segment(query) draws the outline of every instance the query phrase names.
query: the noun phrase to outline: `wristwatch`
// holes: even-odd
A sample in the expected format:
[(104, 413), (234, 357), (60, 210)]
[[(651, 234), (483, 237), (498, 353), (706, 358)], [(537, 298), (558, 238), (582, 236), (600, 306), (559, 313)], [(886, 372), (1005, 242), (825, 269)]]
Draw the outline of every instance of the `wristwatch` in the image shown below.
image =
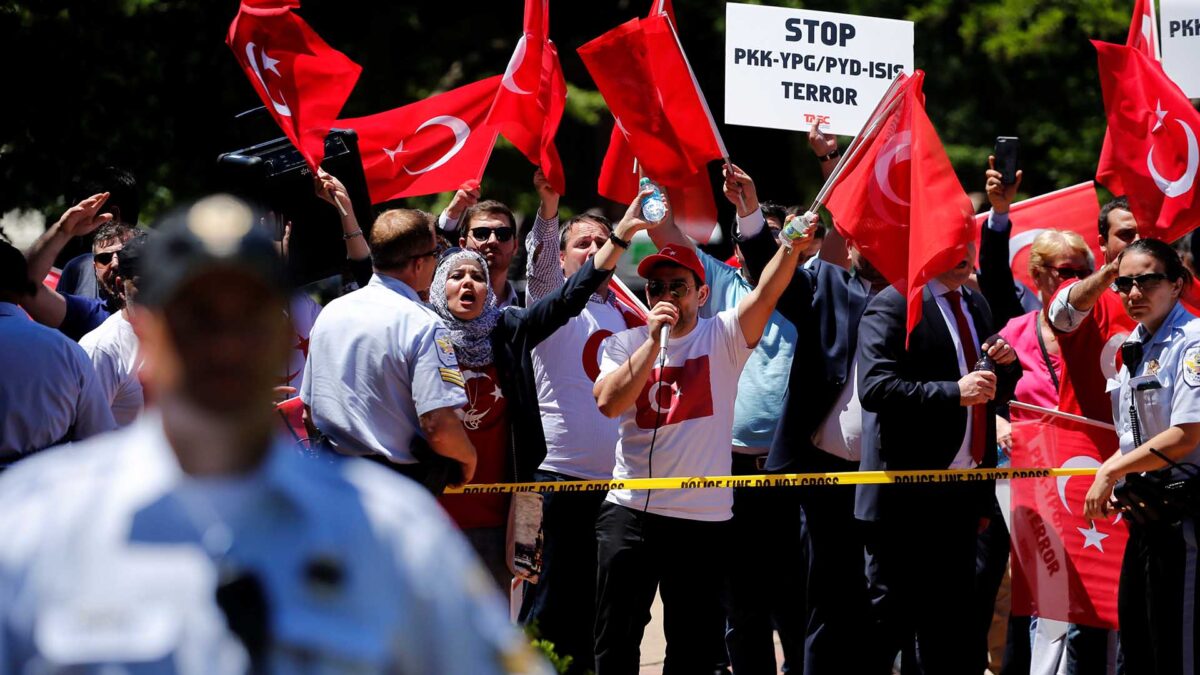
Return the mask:
[(611, 233), (610, 231), (609, 239), (614, 245), (627, 250), (630, 246), (630, 242), (623, 239), (616, 234), (615, 229)]
[(818, 157), (819, 162), (825, 162), (836, 158), (840, 156), (840, 151), (836, 148), (832, 150), (832, 151), (825, 155)]

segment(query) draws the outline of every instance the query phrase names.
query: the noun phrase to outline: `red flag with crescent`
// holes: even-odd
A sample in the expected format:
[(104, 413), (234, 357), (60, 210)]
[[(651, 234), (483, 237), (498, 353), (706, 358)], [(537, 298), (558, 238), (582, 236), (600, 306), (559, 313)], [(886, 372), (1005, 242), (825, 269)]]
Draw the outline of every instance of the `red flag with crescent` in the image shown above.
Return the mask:
[(1160, 64), (1138, 50), (1125, 46), (1092, 41), (1098, 53), (1098, 62), (1112, 151), (1106, 163), (1098, 167), (1097, 178), (1110, 173), (1119, 177), (1142, 235), (1172, 242), (1200, 225), (1200, 201), (1197, 197), (1196, 180), (1200, 162), (1200, 145), (1196, 136), (1200, 129), (1200, 114), (1191, 105), (1186, 95), (1165, 73)]
[[(1117, 629), (1117, 591), (1121, 563), (1128, 536), (1126, 525), (1117, 517), (1100, 522), (1083, 518), (1084, 498), (1094, 479), (1087, 475), (1075, 477), (1037, 478), (1011, 481), (1013, 612), (1108, 629)], [(1096, 468), (1117, 450), (1116, 435), (1111, 425), (1015, 402), (1012, 406), (1012, 468)]]
[(652, 370), (648, 381), (637, 398), (635, 420), (640, 429), (652, 429), (682, 422), (686, 420), (708, 417), (713, 414), (713, 405), (710, 376), (710, 364), (708, 354), (686, 360), (682, 365), (657, 367)]
[[(1031, 243), (1038, 235), (1047, 230), (1068, 230), (1079, 234), (1089, 247), (1097, 264), (1103, 264), (1104, 258), (1096, 236), (1099, 205), (1093, 181), (1083, 183), (1038, 196), (1012, 204), (1010, 212), (1011, 228), (1009, 243), (1009, 259), (1014, 278), (1031, 289), (1036, 287), (1029, 273), (1029, 256)], [(989, 211), (976, 216), (977, 228), (986, 227)], [(980, 238), (977, 234), (976, 241), (978, 249)]]
[(961, 186), (925, 110), (922, 89), (924, 73), (919, 70), (903, 81), (891, 104), (881, 109), (882, 121), (870, 134), (860, 140), (861, 148), (846, 158), (847, 164), (830, 191), (825, 204), (834, 217), (834, 226), (891, 282), (908, 289), (907, 334), (920, 322), (924, 284), (955, 266), (963, 258), (967, 245), (975, 240), (972, 204)]
[[(1125, 45), (1141, 52), (1155, 61), (1160, 60), (1157, 36), (1157, 22), (1155, 17), (1153, 0), (1136, 0), (1131, 18), (1130, 27)], [(1124, 195), (1126, 191), (1118, 173), (1115, 170), (1111, 137), (1107, 128), (1102, 146), (1096, 180), (1109, 189), (1114, 195)]]
[(359, 138), (359, 147), (371, 200), (375, 204), (394, 199), (457, 190), (464, 182), (481, 179), (498, 131), (484, 122), (503, 77), (498, 75), (393, 110), (365, 117), (340, 120), (337, 125), (355, 129)]
[(614, 127), (601, 171), (598, 193), (620, 203), (629, 203), (637, 193), (639, 162), (643, 173), (668, 188), (676, 223), (685, 233), (703, 243), (709, 240), (718, 217), (706, 168), (708, 162), (726, 155), (706, 102), (696, 82), (673, 25), (670, 4), (656, 5), (647, 18), (630, 20), (579, 48), (579, 53), (614, 115)]
[(323, 41), (307, 23), (293, 12), (298, 2), (260, 2), (242, 2), (228, 30), (226, 41), (266, 108), (315, 173), (323, 158), (326, 137), (361, 73), (361, 67)]
[(523, 153), (531, 162), (540, 167), (555, 191), (562, 195), (565, 190), (565, 177), (554, 139), (564, 111), (567, 91), (556, 47), (549, 38), (549, 17), (548, 0), (525, 0), (524, 29), (504, 74), (488, 117), (488, 123), (497, 127), (502, 135)]

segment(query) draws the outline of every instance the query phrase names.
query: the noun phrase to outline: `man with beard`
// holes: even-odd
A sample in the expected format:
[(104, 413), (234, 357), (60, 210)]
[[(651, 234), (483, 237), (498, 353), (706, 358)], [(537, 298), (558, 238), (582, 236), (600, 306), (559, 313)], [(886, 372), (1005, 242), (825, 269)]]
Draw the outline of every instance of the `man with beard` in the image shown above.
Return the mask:
[[(480, 194), (478, 188), (458, 190), (450, 204), (438, 218), (437, 228), (451, 241), (457, 240), (460, 247), (477, 251), (485, 257), (492, 286), (500, 307), (513, 306), (523, 306), (524, 302), (508, 279), (509, 269), (519, 249), (519, 242), (514, 215), (509, 207), (496, 200), (479, 201)], [(544, 215), (539, 211), (538, 217), (548, 219), (557, 216), (556, 212)]]

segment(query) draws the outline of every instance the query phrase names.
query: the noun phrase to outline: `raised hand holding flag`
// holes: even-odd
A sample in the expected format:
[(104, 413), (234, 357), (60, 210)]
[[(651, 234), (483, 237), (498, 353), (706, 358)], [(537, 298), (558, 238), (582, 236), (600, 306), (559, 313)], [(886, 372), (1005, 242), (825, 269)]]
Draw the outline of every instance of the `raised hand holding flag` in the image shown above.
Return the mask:
[(305, 159), (315, 174), (323, 158), (325, 138), (358, 79), (361, 67), (323, 41), (303, 19), (292, 12), (299, 2), (243, 2), (227, 33), (226, 41), (268, 111)]

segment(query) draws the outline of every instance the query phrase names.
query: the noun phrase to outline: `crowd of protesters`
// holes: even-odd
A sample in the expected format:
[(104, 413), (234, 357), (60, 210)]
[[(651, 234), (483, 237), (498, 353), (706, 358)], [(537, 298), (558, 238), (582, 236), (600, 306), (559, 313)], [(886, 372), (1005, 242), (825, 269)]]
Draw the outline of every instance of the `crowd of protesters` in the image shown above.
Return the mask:
[[(1200, 455), (1200, 323), (1179, 302), (1192, 276), (1170, 245), (1138, 238), (1138, 224), (1121, 198), (1102, 208), (1097, 235), (1104, 261), (1073, 231), (1047, 230), (1033, 240), (1028, 267), (1034, 289), (1015, 281), (1009, 263), (1010, 206), (1019, 187), (986, 170), (987, 215), (980, 241), (924, 288), (921, 319), (909, 332), (906, 296), (815, 215), (761, 201), (750, 174), (730, 164), (723, 191), (737, 212), (734, 256), (723, 263), (688, 238), (672, 219), (646, 220), (643, 189), (616, 224), (589, 211), (559, 223), (559, 198), (540, 171), (533, 177), (540, 208), (526, 229), (508, 206), (463, 188), (439, 216), (413, 209), (384, 210), (363, 233), (342, 182), (322, 172), (313, 188), (341, 214), (350, 291), (324, 306), (282, 282), (288, 236), (273, 242), (262, 215), (229, 196), (210, 197), (140, 228), (137, 182), (126, 171), (107, 171), (24, 253), (0, 244), (0, 673), (110, 663), (155, 663), (193, 672), (321, 667), (409, 672), (543, 672), (510, 617), (548, 641), (572, 673), (635, 673), (656, 592), (663, 601), (667, 673), (892, 673), (980, 673), (1002, 661), (988, 628), (1010, 554), (994, 483), (552, 492), (543, 496), (438, 494), (449, 485), (815, 472), (996, 467), (1023, 412), (1011, 400), (1116, 424), (1122, 451), (1105, 462), (1087, 499), (1089, 517), (1110, 517), (1112, 489), (1122, 477)], [(1193, 656), (1195, 587), (1196, 539), (1190, 517), (1172, 528), (1134, 526), (1122, 573), (1121, 635), (1080, 625), (1054, 645), (1036, 642), (1036, 616), (1009, 619), (1005, 672), (1191, 672)], [(618, 261), (643, 230), (659, 250), (638, 263), (647, 310), (630, 300), (613, 277)], [(288, 400), (303, 413), (302, 450), (287, 442), (275, 404)], [(81, 237), (92, 250), (64, 264), (56, 285), (43, 283), (64, 247)], [(1138, 414), (1129, 381), (1153, 377), (1158, 401)], [(814, 128), (808, 140), (828, 176), (838, 145)], [(1119, 367), (1113, 350), (1129, 338), (1143, 350)], [(510, 270), (524, 243), (526, 264), (523, 294)], [(514, 541), (530, 517), (539, 534), (532, 542)], [(536, 547), (535, 564), (515, 564), (522, 545)]]

